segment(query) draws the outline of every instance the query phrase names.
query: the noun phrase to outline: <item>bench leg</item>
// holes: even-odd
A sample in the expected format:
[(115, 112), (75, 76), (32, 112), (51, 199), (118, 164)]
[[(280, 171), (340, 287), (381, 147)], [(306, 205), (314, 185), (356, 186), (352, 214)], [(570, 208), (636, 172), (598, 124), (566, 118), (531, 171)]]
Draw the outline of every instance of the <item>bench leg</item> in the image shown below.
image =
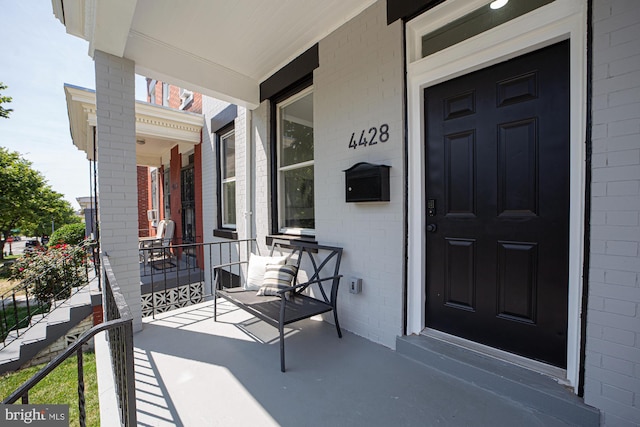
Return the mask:
[(281, 322), (279, 326), (280, 349), (280, 356), (281, 372), (285, 372), (285, 355), (284, 350), (285, 352), (284, 345), (284, 327)]
[(218, 321), (217, 320), (217, 295), (215, 289), (214, 292), (214, 317), (214, 322)]
[(337, 310), (335, 309), (334, 308), (333, 312), (335, 324), (339, 338), (342, 338), (341, 328), (340, 327), (337, 314)]

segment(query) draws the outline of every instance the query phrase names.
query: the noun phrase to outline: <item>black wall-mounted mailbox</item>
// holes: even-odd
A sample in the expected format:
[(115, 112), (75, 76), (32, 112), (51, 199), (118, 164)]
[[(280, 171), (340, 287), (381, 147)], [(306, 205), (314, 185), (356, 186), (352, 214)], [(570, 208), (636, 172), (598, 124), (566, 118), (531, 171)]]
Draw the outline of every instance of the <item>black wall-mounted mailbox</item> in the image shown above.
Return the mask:
[(345, 194), (346, 202), (363, 202), (390, 201), (389, 180), (389, 172), (390, 166), (384, 165), (377, 165), (364, 162), (360, 162), (345, 171)]

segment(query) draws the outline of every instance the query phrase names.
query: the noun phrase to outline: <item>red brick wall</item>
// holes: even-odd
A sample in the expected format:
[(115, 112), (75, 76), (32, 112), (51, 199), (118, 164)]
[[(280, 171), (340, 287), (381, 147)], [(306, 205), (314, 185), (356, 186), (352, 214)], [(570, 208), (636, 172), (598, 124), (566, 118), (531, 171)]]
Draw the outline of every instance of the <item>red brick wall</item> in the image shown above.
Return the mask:
[(179, 109), (181, 102), (179, 95), (179, 92), (180, 88), (176, 86), (170, 85), (170, 90), (169, 107), (173, 108), (174, 109)]
[(190, 106), (185, 110), (188, 111), (196, 113), (202, 113), (202, 95), (199, 93), (195, 93), (194, 91), (194, 97), (193, 101)]
[(102, 323), (103, 321), (103, 309), (102, 305), (96, 305), (92, 307), (93, 319), (93, 325), (95, 326)]

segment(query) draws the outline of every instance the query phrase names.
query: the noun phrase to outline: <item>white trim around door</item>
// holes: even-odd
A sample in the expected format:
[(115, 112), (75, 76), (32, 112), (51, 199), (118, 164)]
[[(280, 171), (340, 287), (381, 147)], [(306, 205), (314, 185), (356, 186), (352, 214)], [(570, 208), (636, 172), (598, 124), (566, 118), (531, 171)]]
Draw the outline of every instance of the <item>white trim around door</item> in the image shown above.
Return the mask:
[(425, 88), (524, 54), (563, 40), (570, 40), (571, 93), (570, 108), (570, 214), (569, 237), (569, 288), (566, 378), (561, 378), (577, 390), (579, 371), (584, 223), (585, 188), (584, 147), (586, 122), (586, 58), (587, 0), (558, 0), (425, 58), (420, 58), (421, 39), (423, 35), (490, 2), (489, 0), (449, 0), (407, 23), (407, 69), (408, 171), (409, 189), (408, 198), (409, 226), (408, 257), (407, 334), (419, 333), (425, 328), (425, 251), (426, 245), (425, 222), (425, 172), (423, 92)]

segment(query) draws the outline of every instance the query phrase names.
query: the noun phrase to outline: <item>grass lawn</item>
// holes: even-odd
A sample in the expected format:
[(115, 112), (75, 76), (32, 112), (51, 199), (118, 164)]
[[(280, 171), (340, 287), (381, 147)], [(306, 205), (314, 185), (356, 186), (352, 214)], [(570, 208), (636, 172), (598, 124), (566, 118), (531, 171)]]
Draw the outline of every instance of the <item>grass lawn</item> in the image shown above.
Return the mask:
[[(77, 359), (75, 356), (68, 359), (42, 380), (29, 392), (29, 404), (69, 404), (69, 410), (70, 426), (79, 426), (79, 420), (77, 381)], [(100, 426), (97, 378), (94, 352), (86, 352), (83, 357), (84, 365), (84, 370), (86, 421), (87, 426)], [(0, 376), (0, 396), (4, 399), (45, 365), (43, 364)]]

